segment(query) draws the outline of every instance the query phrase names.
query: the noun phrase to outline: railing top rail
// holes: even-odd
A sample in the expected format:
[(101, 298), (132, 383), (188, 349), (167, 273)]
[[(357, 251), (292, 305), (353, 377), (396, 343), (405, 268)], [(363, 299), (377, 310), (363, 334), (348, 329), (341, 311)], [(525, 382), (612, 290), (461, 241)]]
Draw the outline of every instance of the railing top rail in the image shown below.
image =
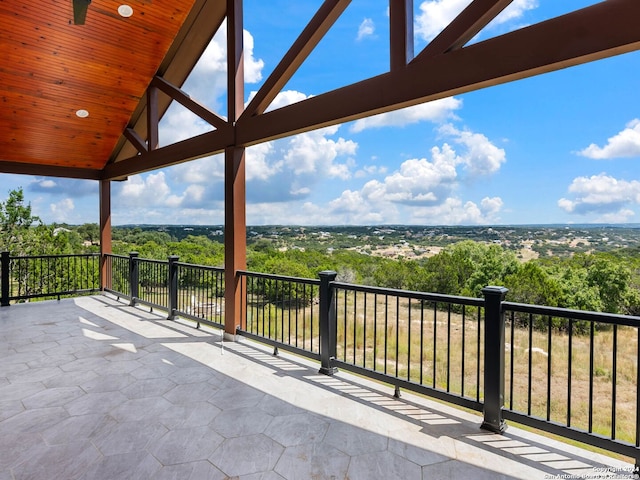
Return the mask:
[(485, 305), (484, 299), (480, 298), (466, 297), (456, 296), (443, 294), (422, 292), (406, 290), (367, 286), (353, 284), (341, 282), (330, 282), (333, 287), (338, 288), (366, 293), (370, 293), (382, 295), (393, 295), (412, 298), (427, 301), (459, 304), (480, 307)]
[(108, 257), (119, 258), (125, 259), (129, 259), (129, 257), (128, 255), (124, 255), (109, 253), (105, 253), (104, 255)]
[(207, 270), (220, 272), (224, 272), (224, 267), (207, 266), (207, 265), (194, 264), (183, 262), (176, 262), (176, 265), (183, 267), (188, 267)]
[(248, 276), (275, 280), (292, 281), (299, 283), (309, 284), (314, 285), (320, 285), (320, 279), (311, 279), (280, 275), (269, 274), (265, 273), (244, 271), (244, 270), (237, 271), (238, 275), (243, 276)]
[(578, 320), (590, 321), (636, 327), (640, 327), (640, 317), (627, 315), (597, 312), (586, 311), (556, 307), (531, 305), (512, 302), (503, 302), (504, 310), (514, 312), (556, 317)]
[(135, 261), (142, 263), (144, 263), (161, 264), (168, 265), (168, 261), (166, 260), (150, 259), (137, 257), (136, 256)]
[(14, 259), (33, 259), (56, 258), (63, 258), (86, 257), (100, 257), (100, 253), (84, 253), (82, 254), (57, 254), (35, 255), (18, 255), (14, 256), (10, 255), (9, 258), (13, 260)]

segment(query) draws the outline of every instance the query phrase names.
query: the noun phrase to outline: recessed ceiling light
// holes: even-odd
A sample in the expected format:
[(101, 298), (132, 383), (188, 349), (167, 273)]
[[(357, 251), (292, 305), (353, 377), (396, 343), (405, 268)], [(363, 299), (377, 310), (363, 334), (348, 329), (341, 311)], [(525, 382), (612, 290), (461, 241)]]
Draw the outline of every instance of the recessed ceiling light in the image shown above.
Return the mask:
[(80, 109), (76, 111), (76, 116), (80, 118), (85, 118), (89, 116), (89, 112), (87, 110), (83, 109)]
[(122, 17), (127, 18), (132, 16), (133, 15), (133, 11), (132, 7), (126, 4), (123, 4), (118, 7), (118, 12)]

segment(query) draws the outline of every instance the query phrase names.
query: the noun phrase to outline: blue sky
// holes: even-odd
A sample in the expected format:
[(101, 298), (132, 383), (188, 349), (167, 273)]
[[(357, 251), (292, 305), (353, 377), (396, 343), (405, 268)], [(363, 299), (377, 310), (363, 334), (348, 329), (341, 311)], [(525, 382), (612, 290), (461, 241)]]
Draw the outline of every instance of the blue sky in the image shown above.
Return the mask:
[[(414, 224), (422, 225), (640, 222), (640, 101), (640, 53), (632, 53), (297, 136), (258, 145), (247, 150), (247, 221), (249, 225), (283, 224), (315, 225)], [(112, 218), (114, 224), (223, 224), (223, 157), (216, 156), (136, 176), (113, 185)], [(355, 0), (275, 100), (273, 109), (386, 71), (388, 67), (388, 14), (386, 1)], [(245, 0), (245, 42), (245, 73), (247, 99), (258, 89), (322, 1)], [(0, 197), (21, 186), (34, 211), (46, 222), (98, 222), (98, 191), (96, 182), (10, 175), (0, 175)], [(598, 2), (583, 0), (516, 0), (473, 41), (498, 35)], [(183, 89), (195, 99), (222, 114), (226, 103), (224, 45), (216, 37)], [(416, 53), (470, 0), (414, 0)], [(164, 145), (209, 130), (205, 123), (179, 107), (171, 107), (161, 126), (160, 141)]]

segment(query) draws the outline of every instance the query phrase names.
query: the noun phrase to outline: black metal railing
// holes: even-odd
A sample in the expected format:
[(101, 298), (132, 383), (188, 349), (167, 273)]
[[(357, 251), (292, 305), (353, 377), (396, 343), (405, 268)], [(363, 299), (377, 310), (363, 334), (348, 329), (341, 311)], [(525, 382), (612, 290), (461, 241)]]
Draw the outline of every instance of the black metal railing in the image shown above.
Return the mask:
[(482, 411), (481, 390), (482, 383), (480, 353), (482, 349), (483, 335), (482, 323), (484, 303), (482, 299), (449, 296), (362, 286), (335, 282), (332, 285), (336, 311), (336, 354), (333, 366), (379, 379), (395, 385), (430, 395), (469, 408)]
[(189, 264), (178, 262), (178, 257), (169, 257), (170, 271), (175, 275), (170, 285), (175, 284), (170, 289), (175, 298), (171, 304), (176, 306), (172, 308), (172, 316), (179, 315), (186, 318), (215, 327), (224, 328), (224, 293), (225, 289), (223, 268)]
[(129, 256), (109, 254), (105, 254), (103, 266), (105, 273), (104, 277), (106, 281), (103, 286), (103, 290), (116, 295), (116, 296), (130, 298), (131, 291), (130, 274), (130, 267), (131, 261)]
[(320, 359), (319, 294), (320, 281), (315, 280), (243, 271), (239, 272), (242, 302), (241, 315), (244, 327), (239, 330), (244, 335), (278, 347), (282, 347), (308, 357), (316, 359)]
[[(237, 333), (271, 345), (319, 360), (320, 372), (330, 375), (340, 368), (393, 385), (399, 395), (401, 387), (484, 413), (483, 428), (501, 433), (507, 419), (571, 439), (640, 460), (640, 317), (606, 314), (505, 302), (507, 288), (486, 286), (480, 299), (355, 285), (336, 281), (336, 271), (321, 272), (318, 279), (307, 279), (243, 271), (239, 273), (240, 317)], [(140, 259), (135, 251), (128, 256), (105, 255), (103, 290), (128, 299), (133, 306), (138, 303), (167, 310), (169, 319), (180, 317), (224, 328), (224, 269), (183, 263), (174, 255), (166, 261)], [(15, 257), (2, 253), (1, 304), (37, 297), (50, 298), (99, 291), (99, 255), (75, 255)]]
[(640, 460), (640, 374), (638, 368), (640, 357), (640, 318), (509, 303), (504, 300), (508, 289), (501, 287), (485, 287), (482, 298), (469, 298), (371, 287), (335, 282), (336, 272), (321, 272), (319, 281), (245, 272), (241, 272), (243, 294), (242, 327), (236, 332), (274, 346), (320, 359), (322, 373), (331, 375), (340, 368), (394, 385), (397, 393), (404, 388), (482, 412), (484, 417), (482, 428), (502, 433), (508, 419), (552, 433)]
[(640, 397), (638, 387), (640, 380), (638, 361), (640, 357), (640, 317), (590, 312), (504, 302), (506, 339), (506, 374), (504, 418), (635, 458), (639, 456), (640, 438)]
[(12, 302), (36, 299), (49, 299), (95, 293), (100, 291), (100, 254), (92, 254), (19, 256), (12, 256), (7, 252), (2, 252), (0, 259), (0, 290), (1, 294), (0, 305), (7, 306)]
[(188, 264), (179, 262), (179, 257), (171, 256), (165, 261), (139, 258), (138, 252), (131, 252), (129, 256), (107, 255), (105, 263), (107, 283), (104, 290), (128, 300), (131, 305), (141, 304), (167, 311), (169, 320), (178, 316), (195, 321), (199, 327), (201, 323), (220, 328), (224, 328), (224, 268)]

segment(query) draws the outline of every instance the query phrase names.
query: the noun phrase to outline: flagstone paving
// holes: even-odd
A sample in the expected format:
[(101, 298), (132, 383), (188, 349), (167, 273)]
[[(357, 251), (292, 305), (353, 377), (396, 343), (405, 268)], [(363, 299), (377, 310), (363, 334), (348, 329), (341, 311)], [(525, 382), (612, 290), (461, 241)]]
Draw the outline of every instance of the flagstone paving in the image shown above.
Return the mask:
[(14, 305), (0, 309), (0, 480), (37, 479), (75, 480), (160, 479), (198, 480), (234, 478), (252, 480), (357, 479), (516, 479), (597, 478), (598, 469), (608, 468), (618, 478), (627, 478), (630, 464), (511, 427), (502, 435), (480, 431), (480, 417), (407, 393), (394, 399), (392, 388), (339, 372), (331, 378), (318, 373), (318, 364), (285, 354), (275, 357), (267, 347), (248, 341), (222, 342), (219, 330), (195, 329), (186, 322), (165, 320), (161, 313), (130, 307), (109, 296), (98, 296)]

